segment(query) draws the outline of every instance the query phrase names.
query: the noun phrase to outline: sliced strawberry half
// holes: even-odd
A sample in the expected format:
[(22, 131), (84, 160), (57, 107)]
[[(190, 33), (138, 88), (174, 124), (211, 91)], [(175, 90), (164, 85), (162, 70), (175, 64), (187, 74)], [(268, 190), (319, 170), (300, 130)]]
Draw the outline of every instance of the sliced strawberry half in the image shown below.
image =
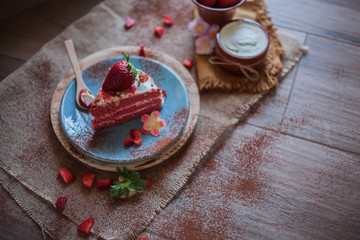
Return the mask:
[(187, 68), (191, 68), (193, 64), (193, 61), (190, 59), (186, 58), (185, 60), (184, 58), (183, 65)]
[(134, 138), (134, 143), (140, 146), (142, 145), (142, 139), (140, 138)]
[(60, 168), (59, 170), (58, 168), (58, 173), (59, 171), (60, 175), (64, 181), (66, 183), (70, 183), (76, 180), (75, 176), (66, 168)]
[(82, 182), (84, 187), (88, 189), (91, 189), (95, 178), (95, 174), (87, 172), (84, 172), (82, 175)]
[(78, 227), (78, 231), (81, 231), (87, 234), (89, 234), (93, 225), (94, 221), (95, 220), (91, 217), (81, 223)]
[(172, 18), (170, 16), (166, 15), (164, 17), (163, 23), (164, 21), (164, 24), (168, 26), (172, 26), (173, 25)]
[(134, 24), (135, 26), (135, 20), (130, 17), (127, 17), (125, 21), (125, 27), (127, 28), (131, 28)]
[(159, 37), (161, 37), (163, 35), (164, 29), (163, 27), (156, 27), (154, 30), (155, 34)]
[(67, 198), (65, 197), (59, 197), (56, 202), (55, 205), (60, 211), (63, 211), (67, 202)]
[(140, 130), (135, 129), (131, 129), (130, 133), (131, 137), (135, 139), (136, 138), (140, 138), (142, 133), (141, 132)]
[(125, 139), (124, 146), (130, 146), (134, 144), (134, 142), (132, 138), (130, 137), (128, 137)]
[(145, 46), (146, 45), (142, 44), (140, 46), (139, 56), (141, 56), (146, 57)]
[(96, 189), (103, 190), (109, 189), (113, 181), (112, 179), (101, 179), (103, 180), (98, 180), (97, 185), (96, 187), (98, 188)]

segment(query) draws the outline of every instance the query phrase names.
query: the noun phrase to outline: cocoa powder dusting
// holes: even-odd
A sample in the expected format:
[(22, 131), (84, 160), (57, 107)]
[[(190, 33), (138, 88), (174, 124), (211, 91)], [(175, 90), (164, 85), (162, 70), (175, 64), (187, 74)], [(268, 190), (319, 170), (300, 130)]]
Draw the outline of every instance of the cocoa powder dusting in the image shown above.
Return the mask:
[(183, 128), (186, 122), (189, 112), (190, 111), (186, 108), (182, 108), (182, 109), (175, 113), (171, 121), (170, 122), (172, 123), (165, 123), (168, 125), (164, 128), (168, 128), (167, 131), (166, 135), (162, 135), (161, 130), (160, 133), (159, 139), (154, 138), (155, 144), (148, 146), (144, 146), (144, 144), (142, 149), (135, 149), (130, 151), (131, 157), (136, 158), (137, 158), (144, 155), (144, 154), (151, 155), (154, 153), (160, 152), (168, 147), (176, 140)]

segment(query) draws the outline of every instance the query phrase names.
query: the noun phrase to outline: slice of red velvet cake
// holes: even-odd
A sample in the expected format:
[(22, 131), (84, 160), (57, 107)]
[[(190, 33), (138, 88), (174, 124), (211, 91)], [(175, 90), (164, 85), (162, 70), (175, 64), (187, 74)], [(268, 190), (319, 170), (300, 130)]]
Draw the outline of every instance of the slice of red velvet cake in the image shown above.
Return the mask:
[[(166, 96), (166, 92), (155, 84), (151, 76), (139, 70), (135, 69), (125, 56), (124, 57), (125, 60), (117, 63), (111, 68), (102, 86), (94, 100), (89, 111), (93, 117), (92, 123), (92, 127), (94, 130), (98, 130), (121, 124), (140, 117), (153, 111), (162, 108)], [(125, 68), (121, 65), (129, 65)]]

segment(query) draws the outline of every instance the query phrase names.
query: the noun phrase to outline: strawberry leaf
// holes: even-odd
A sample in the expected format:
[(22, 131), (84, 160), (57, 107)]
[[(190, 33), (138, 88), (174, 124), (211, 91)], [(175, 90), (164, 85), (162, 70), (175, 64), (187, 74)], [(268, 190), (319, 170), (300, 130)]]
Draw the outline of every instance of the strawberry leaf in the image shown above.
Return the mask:
[(118, 173), (123, 179), (122, 181), (117, 181), (113, 183), (115, 184), (111, 186), (110, 195), (110, 196), (115, 197), (129, 196), (130, 191), (134, 192), (141, 193), (143, 189), (147, 187), (146, 181), (140, 178), (140, 176), (139, 172), (135, 171), (133, 171), (129, 172), (127, 168), (125, 166), (122, 171), (118, 166), (116, 169)]
[(122, 55), (125, 61), (128, 62), (129, 62), (129, 55), (125, 54), (127, 53), (122, 52)]

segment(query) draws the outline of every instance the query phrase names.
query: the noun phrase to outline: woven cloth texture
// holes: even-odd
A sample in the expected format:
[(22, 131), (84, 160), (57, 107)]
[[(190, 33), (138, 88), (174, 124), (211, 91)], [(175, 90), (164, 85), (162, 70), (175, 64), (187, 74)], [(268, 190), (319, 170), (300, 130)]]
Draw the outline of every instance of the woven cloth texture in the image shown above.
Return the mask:
[[(90, 168), (70, 156), (61, 145), (53, 132), (49, 112), (52, 95), (61, 77), (71, 69), (64, 45), (64, 40), (73, 39), (79, 60), (90, 54), (107, 48), (124, 45), (139, 46), (142, 42), (146, 46), (165, 52), (182, 62), (184, 58), (193, 57), (193, 39), (187, 29), (187, 23), (193, 19), (193, 4), (189, 1), (165, 1), (107, 0), (94, 8), (86, 15), (72, 24), (59, 35), (45, 45), (24, 65), (0, 82), (0, 168), (0, 182), (16, 201), (43, 230), (55, 239), (74, 239), (82, 237), (76, 232), (76, 226), (89, 217), (93, 217), (95, 222), (89, 239), (100, 237), (104, 239), (134, 239), (140, 234), (156, 215), (173, 197), (186, 182), (202, 158), (230, 125), (234, 124), (266, 93), (201, 93), (201, 108), (198, 123), (194, 133), (188, 144), (176, 155), (159, 165), (140, 172), (142, 177), (146, 177), (152, 181), (153, 186), (134, 198), (123, 200), (111, 198), (108, 192), (83, 189), (80, 175), (85, 171), (94, 172), (97, 178), (116, 178), (116, 174)], [(284, 75), (289, 71), (304, 52), (304, 47), (293, 37), (278, 33), (284, 41), (283, 48), (288, 51), (284, 59)], [(162, 24), (163, 15), (172, 15), (175, 25), (166, 29), (162, 38), (154, 36), (153, 27)], [(63, 184), (57, 170), (62, 167), (68, 167), (78, 179), (70, 185)], [(68, 202), (63, 213), (58, 212), (54, 205), (56, 199), (61, 196), (68, 196)], [(135, 26), (127, 31), (124, 26), (126, 16), (130, 16), (137, 21)], [(192, 68), (191, 73), (195, 77), (196, 68)]]

